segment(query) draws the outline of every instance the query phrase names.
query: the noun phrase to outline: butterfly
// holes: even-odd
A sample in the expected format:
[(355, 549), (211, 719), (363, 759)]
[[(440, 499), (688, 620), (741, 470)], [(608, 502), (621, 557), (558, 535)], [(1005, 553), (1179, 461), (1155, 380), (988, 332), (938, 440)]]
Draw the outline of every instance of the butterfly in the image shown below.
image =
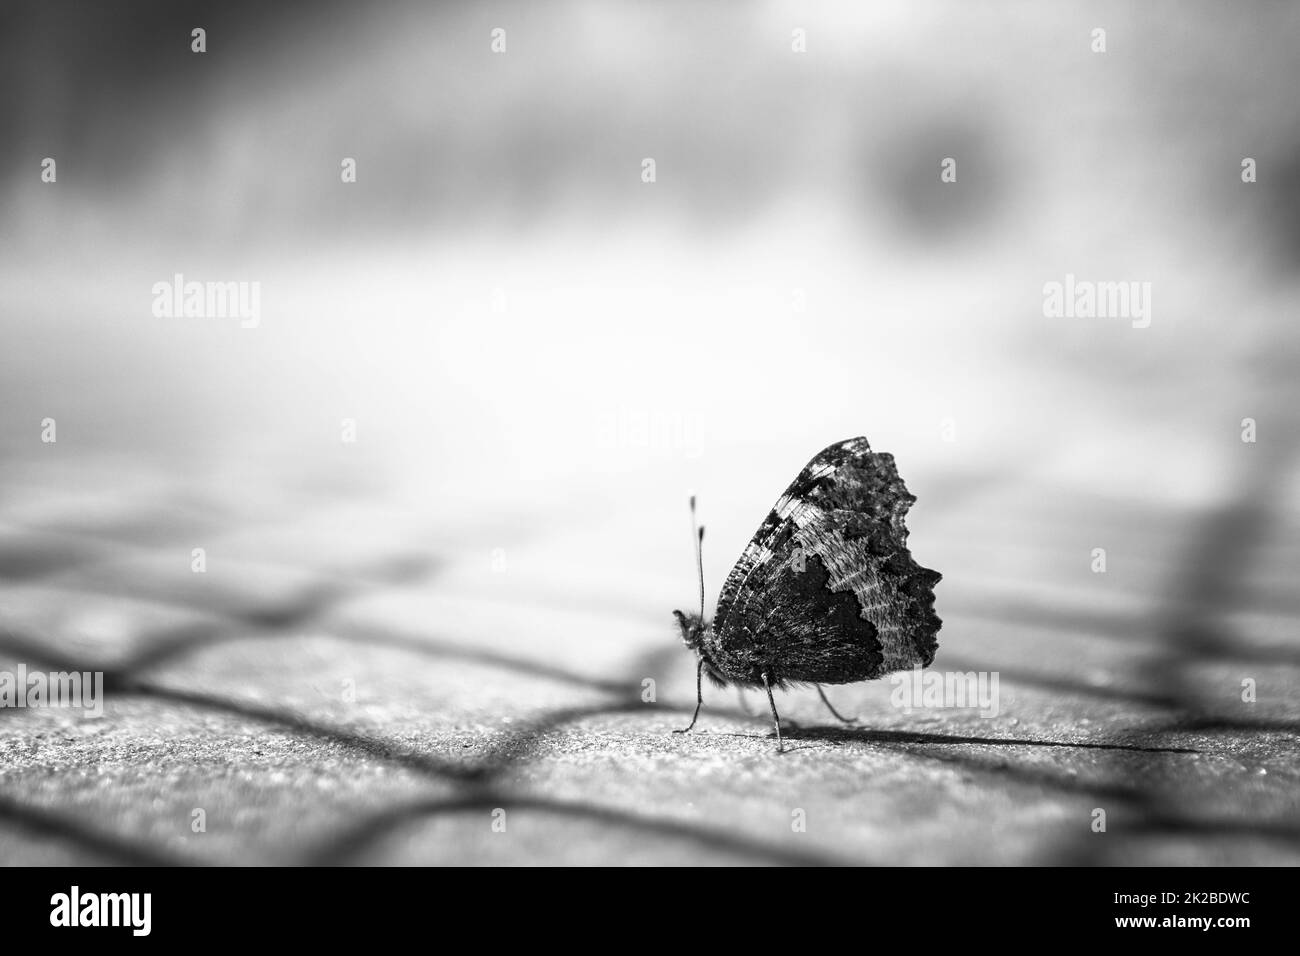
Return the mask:
[(764, 687), (770, 704), (779, 750), (784, 749), (773, 691), (795, 683), (813, 683), (835, 717), (844, 720), (829, 703), (819, 685), (851, 683), (933, 663), (941, 621), (934, 612), (934, 587), (942, 575), (919, 565), (908, 550), (904, 517), (914, 501), (897, 472), (892, 455), (873, 452), (865, 438), (857, 437), (829, 446), (807, 464), (772, 508), (725, 581), (712, 622), (706, 622), (702, 555), (703, 527), (696, 527), (695, 543), (700, 585), (700, 614), (674, 611), (685, 646), (697, 654), (697, 704), (690, 725), (677, 733), (691, 732), (700, 716), (703, 676), (717, 686)]

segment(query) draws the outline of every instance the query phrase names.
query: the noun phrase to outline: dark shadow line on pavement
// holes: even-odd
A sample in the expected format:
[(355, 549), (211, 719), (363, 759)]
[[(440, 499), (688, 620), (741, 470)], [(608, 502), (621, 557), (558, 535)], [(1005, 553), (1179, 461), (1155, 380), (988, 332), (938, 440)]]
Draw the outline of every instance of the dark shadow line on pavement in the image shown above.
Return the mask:
[(189, 861), (139, 845), (115, 835), (93, 829), (72, 818), (23, 805), (0, 795), (0, 818), (19, 829), (41, 837), (62, 840), (75, 844), (78, 849), (91, 851), (113, 860), (119, 865), (136, 866), (171, 866), (192, 865)]
[(802, 726), (790, 734), (791, 739), (812, 739), (836, 741), (850, 741), (939, 745), (977, 745), (981, 746), (1059, 748), (1162, 754), (1195, 754), (1200, 752), (1192, 748), (1146, 747), (1133, 744), (1056, 741), (1027, 738), (1006, 738), (963, 736), (912, 731), (874, 730), (866, 728)]
[(1008, 780), (1020, 785), (1043, 788), (1083, 796), (1129, 802), (1139, 802), (1143, 796), (1142, 789), (1132, 784), (1115, 780), (1100, 780), (1049, 772), (1039, 767), (1003, 762), (991, 763), (964, 755), (928, 750), (914, 750), (910, 744), (887, 746), (909, 756), (954, 766), (965, 771)]
[(1119, 821), (1119, 826), (1112, 825), (1107, 834), (1116, 839), (1105, 840), (1081, 827), (1081, 832), (1088, 834), (1047, 843), (1038, 849), (1036, 865), (1097, 866), (1115, 865), (1114, 853), (1133, 849), (1130, 840), (1165, 836), (1172, 837), (1211, 838), (1215, 837), (1252, 838), (1300, 844), (1300, 824), (1284, 821), (1261, 821), (1184, 817), (1149, 812), (1143, 805), (1148, 794), (1135, 792), (1135, 806), (1129, 811), (1133, 816), (1131, 821)]
[(279, 726), (307, 737), (338, 745), (436, 777), (467, 781), (478, 781), (488, 774), (487, 768), (442, 760), (425, 753), (396, 746), (388, 742), (341, 728), (321, 724), (291, 712), (195, 692), (166, 688), (141, 682), (131, 682), (121, 686), (118, 693), (127, 693), (211, 711), (217, 711), (255, 721)]
[(1300, 734), (1300, 721), (1283, 719), (1253, 718), (1248, 720), (1223, 716), (1199, 715), (1174, 721), (1159, 728), (1163, 732), (1236, 732), (1245, 731), (1261, 733), (1276, 732), (1281, 733)]
[(776, 864), (810, 866), (841, 865), (842, 861), (828, 855), (779, 847), (732, 835), (726, 831), (683, 822), (647, 817), (612, 808), (541, 798), (485, 793), (469, 796), (420, 802), (384, 811), (337, 837), (307, 857), (305, 865), (344, 865), (370, 846), (404, 825), (425, 818), (475, 811), (481, 812), (500, 807), (513, 811), (528, 810), (630, 829), (656, 837), (680, 838), (702, 848), (727, 852)]
[(1222, 835), (1255, 837), (1292, 842), (1300, 842), (1300, 824), (1294, 822), (1267, 820), (1257, 821), (1214, 818), (1176, 817), (1161, 815), (1152, 818), (1139, 825), (1138, 830), (1142, 832), (1176, 835)]
[[(327, 628), (320, 635), (352, 644), (393, 649), (439, 659), (455, 659), (614, 693), (626, 692), (630, 687), (627, 683), (596, 678), (561, 667), (488, 650), (476, 649), (442, 641), (425, 639), (387, 630), (340, 625)], [(267, 629), (254, 633), (240, 632), (225, 625), (199, 625), (171, 630), (154, 638), (151, 644), (133, 655), (126, 667), (133, 672), (143, 672), (195, 652), (202, 652), (218, 644), (240, 641), (268, 641), (303, 636), (286, 625), (268, 625), (263, 621), (254, 625)]]
[[(1150, 693), (1131, 689), (1094, 685), (1065, 678), (1006, 668), (994, 668), (1005, 682), (1038, 690), (1045, 690), (1148, 706), (1155, 708), (1171, 709), (1179, 706), (1178, 698), (1171, 695)], [(982, 662), (983, 666), (975, 666), (975, 662), (959, 658), (958, 661), (945, 660), (943, 671), (962, 672), (989, 670), (988, 662)]]
[[(1150, 612), (1133, 614), (1075, 611), (1066, 612), (1006, 602), (991, 606), (963, 605), (949, 606), (945, 611), (944, 619), (954, 623), (963, 618), (1042, 629), (1088, 641), (1098, 640), (1121, 644), (1132, 650), (1149, 652), (1152, 656), (1161, 657), (1167, 653), (1167, 646), (1161, 631), (1166, 625)], [(1207, 661), (1223, 660), (1282, 665), (1300, 664), (1300, 650), (1283, 646), (1259, 646), (1234, 640), (1215, 647), (1205, 646), (1198, 648), (1200, 658)]]

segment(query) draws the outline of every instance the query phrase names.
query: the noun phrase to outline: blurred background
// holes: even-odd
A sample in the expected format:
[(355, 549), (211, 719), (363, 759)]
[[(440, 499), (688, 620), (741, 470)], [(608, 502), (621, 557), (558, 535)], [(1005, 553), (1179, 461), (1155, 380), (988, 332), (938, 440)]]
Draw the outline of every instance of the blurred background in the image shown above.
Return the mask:
[[(12, 659), (108, 668), (120, 692), (106, 719), (123, 738), (156, 742), (133, 792), (120, 778), (81, 794), (64, 774), (75, 763), (126, 758), (97, 744), (70, 757), (60, 715), (10, 714), (1, 784), (16, 863), (64, 858), (15, 834), (52, 815), (105, 808), (112, 848), (185, 860), (298, 860), (318, 831), (285, 833), (273, 793), (319, 771), (319, 753), (285, 757), (290, 781), (245, 784), (261, 817), (197, 846), (191, 833), (142, 808), (165, 786), (203, 796), (203, 739), (233, 734), (223, 760), (254, 746), (241, 730), (190, 726), (189, 707), (320, 741), (339, 730), (442, 752), (477, 783), (520, 783), (511, 746), (471, 773), (458, 762), (499, 737), (501, 713), (526, 723), (582, 694), (634, 693), (652, 675), (687, 706), (692, 662), (678, 646), (666, 612), (696, 600), (685, 495), (699, 494), (710, 603), (736, 556), (786, 482), (832, 441), (865, 434), (918, 495), (910, 521), (916, 558), (943, 572), (939, 666), (1002, 671), (1024, 707), (1004, 719), (1044, 722), (1007, 733), (1030, 749), (1081, 731), (1105, 735), (1106, 745), (1217, 753), (1199, 789), (1167, 767), (1090, 758), (1094, 786), (1139, 776), (1124, 798), (1147, 828), (1122, 851), (1084, 852), (1055, 829), (1066, 796), (1093, 805), (1089, 787), (969, 779), (972, 740), (827, 738), (852, 787), (862, 748), (884, 747), (897, 772), (955, 796), (899, 830), (901, 806), (877, 805), (874, 828), (832, 811), (840, 822), (818, 851), (868, 862), (896, 832), (911, 862), (1202, 862), (1295, 859), (1300, 11), (1287, 3), (7, 3), (0, 14), (0, 630)], [(617, 779), (679, 713), (585, 726), (608, 762), (538, 784), (547, 799), (570, 788), (649, 813), (632, 787), (621, 804)], [(156, 317), (153, 284), (186, 280), (260, 282), (262, 314), (255, 329), (234, 318)], [(1044, 284), (1079, 280), (1151, 283), (1149, 328), (1118, 318), (1055, 318), (1044, 315)], [(413, 857), (424, 862), (604, 861), (583, 836)], [(948, 838), (969, 793), (988, 793), (982, 819), (1021, 833), (1028, 786), (1047, 808), (1022, 841)], [(322, 712), (323, 688), (368, 675), (370, 708)], [(720, 808), (734, 780), (767, 770), (764, 741), (741, 769), (712, 754)], [(876, 722), (902, 721), (885, 709), (888, 687), (844, 689)], [(682, 835), (667, 861), (703, 862), (722, 849)], [(683, 738), (668, 739), (659, 806), (676, 805), (672, 765)], [(1267, 693), (1247, 716), (1236, 695), (1243, 675), (1258, 678)], [(908, 776), (905, 751), (936, 746), (948, 757)], [(543, 691), (503, 685), (502, 669), (560, 684)], [(527, 737), (560, 764), (576, 738)], [(1229, 840), (1203, 814), (1235, 807)], [(827, 766), (807, 758), (807, 786), (826, 783)], [(1171, 824), (1166, 790), (1172, 772), (1182, 796)], [(192, 548), (208, 555), (205, 577), (191, 572)], [(761, 736), (740, 710), (722, 720)], [(191, 30), (206, 30), (206, 53), (191, 51)], [(42, 442), (43, 420), (57, 421), (57, 443)], [(42, 181), (42, 160), (57, 161), (57, 182)], [(1243, 183), (1242, 159), (1254, 159), (1258, 181)], [(1107, 549), (1108, 571), (1093, 570), (1094, 548)]]

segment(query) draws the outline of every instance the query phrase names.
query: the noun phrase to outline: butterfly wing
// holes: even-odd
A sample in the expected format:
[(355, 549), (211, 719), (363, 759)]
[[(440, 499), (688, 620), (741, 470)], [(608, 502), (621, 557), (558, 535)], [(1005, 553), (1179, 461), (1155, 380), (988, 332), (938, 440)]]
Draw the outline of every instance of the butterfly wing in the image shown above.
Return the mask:
[(932, 663), (937, 647), (936, 634), (942, 623), (933, 610), (933, 587), (942, 575), (918, 565), (907, 548), (904, 518), (914, 499), (899, 477), (891, 455), (873, 453), (864, 437), (829, 446), (804, 468), (774, 506), (736, 564), (722, 589), (713, 624), (713, 662), (732, 680), (755, 683), (762, 668), (780, 682), (847, 683)]

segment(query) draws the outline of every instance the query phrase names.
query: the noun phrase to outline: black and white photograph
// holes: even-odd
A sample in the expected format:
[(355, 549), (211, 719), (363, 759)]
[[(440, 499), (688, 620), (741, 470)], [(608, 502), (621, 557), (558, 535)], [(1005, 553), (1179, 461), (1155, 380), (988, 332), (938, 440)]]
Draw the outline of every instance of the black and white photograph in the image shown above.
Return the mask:
[[(1253, 914), (1239, 873), (1300, 864), (1300, 5), (1287, 2), (1120, 2), (491, 0), (482, 2), (6, 1), (0, 7), (0, 863), (30, 875), (58, 867), (57, 892), (23, 921), (149, 934), (144, 899), (108, 900), (122, 868), (890, 867), (1115, 870), (1086, 917), (1120, 937), (1150, 918), (1241, 941)], [(1187, 883), (1117, 877), (1132, 867), (1201, 874)]]

